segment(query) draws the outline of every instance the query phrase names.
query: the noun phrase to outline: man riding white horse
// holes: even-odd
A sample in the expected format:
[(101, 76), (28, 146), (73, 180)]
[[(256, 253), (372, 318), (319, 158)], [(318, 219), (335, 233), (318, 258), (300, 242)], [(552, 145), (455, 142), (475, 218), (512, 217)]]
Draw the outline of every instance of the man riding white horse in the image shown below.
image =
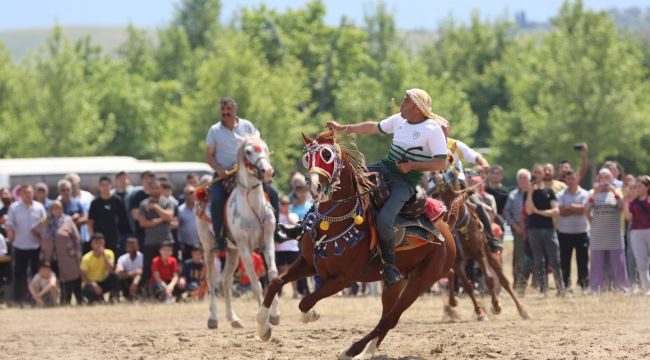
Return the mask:
[[(215, 172), (215, 178), (225, 179), (230, 176), (227, 172), (237, 163), (237, 150), (244, 139), (245, 135), (259, 136), (259, 132), (251, 122), (237, 116), (237, 105), (234, 99), (224, 97), (220, 102), (220, 108), (222, 120), (211, 127), (207, 133), (205, 159)], [(224, 206), (228, 195), (223, 181), (217, 181), (210, 186), (211, 198), (210, 209), (217, 250), (224, 250), (226, 246), (226, 237), (222, 230), (223, 226)], [(277, 223), (279, 211), (278, 193), (270, 180), (271, 174), (267, 174), (267, 178), (263, 185), (274, 211)], [(280, 241), (286, 240), (286, 235), (280, 232), (275, 232)]]
[(341, 125), (334, 121), (326, 123), (330, 130), (347, 132), (361, 135), (380, 134), (393, 134), (393, 141), (385, 158), (378, 163), (371, 166), (381, 173), (390, 190), (390, 195), (377, 215), (377, 225), (380, 241), (380, 250), (383, 261), (382, 275), (385, 284), (389, 286), (398, 283), (401, 279), (401, 275), (394, 263), (395, 258), (394, 245), (394, 226), (396, 218), (404, 205), (416, 192), (415, 186), (420, 183), (424, 171), (441, 171), (446, 168), (447, 156), (447, 146), (444, 134), (436, 119), (443, 119), (431, 111), (431, 97), (422, 89), (409, 89), (400, 104), (400, 113), (395, 114), (379, 122), (370, 121), (352, 125)]

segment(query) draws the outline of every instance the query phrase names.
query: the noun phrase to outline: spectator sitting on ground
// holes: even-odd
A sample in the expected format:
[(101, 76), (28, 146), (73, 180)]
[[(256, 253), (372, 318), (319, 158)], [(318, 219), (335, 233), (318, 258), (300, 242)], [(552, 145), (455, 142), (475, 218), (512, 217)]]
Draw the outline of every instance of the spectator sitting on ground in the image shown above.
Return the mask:
[(59, 293), (57, 286), (57, 280), (55, 274), (51, 271), (51, 266), (49, 262), (41, 262), (38, 271), (29, 284), (29, 290), (37, 306), (55, 306), (59, 295)]
[(169, 241), (162, 242), (159, 252), (160, 255), (152, 259), (150, 284), (154, 295), (156, 299), (163, 301), (167, 303), (171, 303), (172, 297), (179, 294), (178, 290), (176, 286), (179, 280), (179, 269), (177, 260), (172, 256), (173, 248), (173, 242)]
[(127, 300), (131, 301), (136, 298), (140, 284), (143, 270), (143, 254), (138, 249), (139, 247), (137, 238), (133, 237), (129, 237), (126, 241), (126, 252), (124, 255), (120, 256), (117, 262), (116, 270), (120, 283), (120, 287), (123, 295)]
[(114, 254), (110, 249), (105, 249), (104, 244), (105, 240), (101, 233), (95, 232), (91, 239), (91, 246), (92, 250), (85, 254), (82, 259), (80, 264), (84, 286), (82, 291), (84, 296), (91, 304), (97, 301), (103, 302), (103, 295), (108, 292), (110, 295), (110, 302), (118, 301), (119, 281), (117, 276), (114, 272), (114, 265), (115, 261)]
[(193, 246), (191, 253), (191, 258), (184, 261), (182, 270), (178, 285), (179, 292), (178, 297), (184, 292), (192, 293), (199, 288), (202, 280), (203, 272), (203, 249), (200, 243)]
[[(253, 251), (251, 255), (251, 259), (253, 264), (254, 270), (259, 281), (263, 282), (263, 279), (266, 275), (266, 270), (263, 259), (257, 252)], [(241, 289), (243, 293), (247, 292), (251, 290), (251, 283), (250, 279), (247, 274), (247, 273), (240, 256), (238, 267), (239, 279), (240, 290)]]

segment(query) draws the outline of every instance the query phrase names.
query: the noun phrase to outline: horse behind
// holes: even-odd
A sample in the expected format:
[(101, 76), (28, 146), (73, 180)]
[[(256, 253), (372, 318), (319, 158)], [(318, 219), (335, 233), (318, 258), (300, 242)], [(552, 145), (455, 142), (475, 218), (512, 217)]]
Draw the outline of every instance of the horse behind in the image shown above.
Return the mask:
[[(273, 236), (276, 222), (272, 208), (266, 199), (263, 189), (263, 181), (273, 170), (270, 162), (268, 149), (265, 143), (258, 137), (246, 137), (238, 148), (237, 159), (236, 185), (226, 203), (224, 228), (228, 243), (226, 261), (222, 275), (222, 283), (225, 301), (226, 317), (233, 328), (241, 328), (242, 324), (232, 307), (232, 287), (234, 275), (240, 257), (251, 283), (254, 296), (260, 307), (263, 297), (262, 288), (254, 269), (251, 256), (254, 249), (262, 248), (268, 268), (268, 278), (274, 278), (278, 273), (275, 261), (275, 248)], [(216, 272), (214, 266), (214, 253), (215, 239), (207, 212), (209, 208), (208, 197), (203, 191), (198, 193), (195, 212), (198, 233), (205, 251), (205, 263), (207, 267), (208, 287), (210, 298), (210, 315), (207, 326), (212, 329), (218, 327), (216, 303)], [(272, 301), (270, 323), (275, 325), (279, 324), (279, 314), (276, 296)]]
[(452, 210), (446, 214), (447, 222), (455, 236), (459, 250), (452, 270), (448, 275), (449, 298), (448, 303), (445, 307), (445, 315), (453, 320), (457, 320), (458, 316), (454, 308), (457, 304), (454, 292), (454, 274), (458, 275), (465, 290), (473, 303), (477, 319), (481, 321), (488, 319), (485, 309), (477, 300), (474, 293), (474, 286), (465, 273), (465, 262), (470, 259), (477, 261), (485, 277), (486, 283), (491, 295), (492, 305), (492, 314), (500, 314), (501, 306), (497, 295), (494, 274), (501, 285), (511, 296), (522, 319), (531, 319), (530, 315), (518, 299), (504, 274), (500, 262), (490, 251), (487, 244), (487, 238), (473, 205), (466, 200), (475, 192), (474, 186), (460, 192), (457, 179), (448, 172), (446, 174), (436, 173), (434, 179), (439, 197)]

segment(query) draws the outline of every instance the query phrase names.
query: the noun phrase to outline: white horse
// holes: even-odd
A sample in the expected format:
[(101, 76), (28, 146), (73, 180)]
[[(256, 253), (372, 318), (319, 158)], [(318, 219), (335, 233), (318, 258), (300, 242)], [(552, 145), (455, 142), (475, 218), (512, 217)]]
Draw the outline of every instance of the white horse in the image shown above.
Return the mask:
[[(263, 248), (268, 270), (269, 279), (276, 277), (278, 273), (275, 261), (274, 231), (276, 223), (273, 211), (264, 194), (262, 182), (273, 173), (270, 161), (268, 149), (265, 143), (257, 137), (246, 137), (238, 149), (238, 170), (236, 176), (237, 183), (226, 203), (226, 220), (223, 225), (227, 239), (227, 256), (222, 275), (222, 284), (225, 298), (226, 318), (234, 328), (242, 328), (239, 317), (235, 313), (231, 304), (233, 277), (240, 256), (251, 283), (253, 292), (260, 307), (263, 299), (262, 287), (255, 272), (251, 257), (252, 251), (257, 248)], [(216, 272), (214, 268), (214, 250), (215, 240), (211, 225), (205, 213), (209, 209), (208, 196), (198, 201), (195, 209), (197, 230), (205, 252), (205, 261), (207, 268), (207, 280), (210, 299), (210, 315), (207, 328), (216, 329), (218, 325), (216, 306)], [(278, 300), (276, 296), (271, 306), (270, 319), (271, 324), (279, 324)]]

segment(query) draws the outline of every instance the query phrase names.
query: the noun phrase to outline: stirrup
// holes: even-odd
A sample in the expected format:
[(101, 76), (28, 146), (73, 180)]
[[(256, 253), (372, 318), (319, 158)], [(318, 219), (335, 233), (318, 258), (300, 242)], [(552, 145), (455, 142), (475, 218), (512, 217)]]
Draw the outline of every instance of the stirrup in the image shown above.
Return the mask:
[(384, 263), (382, 271), (382, 276), (385, 286), (391, 286), (400, 282), (401, 280), (401, 274), (398, 268), (394, 264)]

